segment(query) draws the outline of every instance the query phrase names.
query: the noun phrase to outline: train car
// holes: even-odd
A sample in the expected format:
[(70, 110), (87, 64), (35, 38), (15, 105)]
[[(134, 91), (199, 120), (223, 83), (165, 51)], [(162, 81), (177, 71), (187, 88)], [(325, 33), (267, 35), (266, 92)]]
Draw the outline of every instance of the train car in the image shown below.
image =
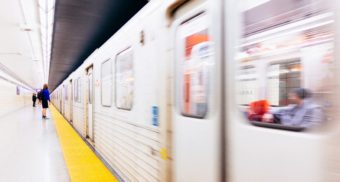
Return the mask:
[[(333, 160), (340, 157), (332, 151), (336, 149), (339, 126), (337, 122), (337, 98), (339, 94), (337, 89), (338, 81), (336, 77), (336, 44), (338, 37), (336, 32), (338, 17), (335, 12), (339, 6), (335, 1), (272, 1), (254, 3), (238, 2), (241, 8), (237, 10), (231, 8), (232, 2), (228, 1), (225, 8), (227, 13), (226, 24), (226, 30), (233, 32), (226, 35), (227, 58), (226, 69), (229, 77), (227, 82), (231, 88), (236, 88), (225, 93), (231, 95), (227, 101), (228, 144), (228, 160), (231, 167), (228, 171), (231, 181), (337, 181), (339, 178), (337, 170), (339, 163)], [(270, 123), (248, 120), (245, 112), (253, 102), (264, 100), (268, 102), (270, 113), (288, 106), (290, 99), (289, 92), (298, 88), (304, 88), (310, 90), (313, 94), (312, 101), (322, 109), (320, 116), (312, 116), (313, 120), (308, 118), (309, 123), (299, 124)], [(314, 119), (322, 116), (322, 119)], [(303, 103), (307, 104), (307, 100)]]
[[(161, 60), (165, 60), (164, 53), (168, 47), (166, 43), (167, 37), (163, 36), (166, 29), (165, 17), (159, 16), (160, 12), (166, 12), (160, 2), (150, 2), (145, 8), (101, 47), (90, 56), (69, 78), (73, 84), (72, 121), (74, 127), (96, 150), (113, 168), (122, 178), (128, 181), (160, 181), (166, 176), (166, 165), (161, 158), (160, 153), (165, 144), (161, 130), (166, 128), (167, 107), (166, 90), (168, 70)], [(53, 93), (58, 93), (63, 89), (62, 83)], [(57, 109), (64, 111), (59, 105), (64, 105), (57, 99)], [(154, 52), (155, 48), (159, 48), (159, 52)], [(160, 118), (159, 113), (163, 113)]]
[[(93, 92), (94, 101), (89, 100), (88, 105), (89, 111), (94, 108), (93, 116), (86, 121), (93, 122), (92, 134), (93, 136), (92, 140), (99, 153), (105, 157), (122, 178), (128, 181), (161, 181), (166, 170), (160, 155), (161, 149), (165, 147), (162, 138), (165, 133), (162, 133), (162, 127), (166, 127), (167, 107), (167, 102), (166, 97), (162, 94), (166, 94), (165, 89), (167, 72), (166, 67), (162, 60), (166, 60), (164, 53), (167, 48), (166, 43), (167, 38), (164, 34), (166, 23), (160, 13), (164, 11), (161, 2), (154, 1), (148, 4), (132, 19), (100, 48), (95, 53), (93, 65), (86, 68), (86, 77), (93, 80), (94, 85)], [(161, 118), (159, 113), (163, 113)]]
[[(337, 73), (338, 65), (336, 59), (338, 20), (339, 3), (331, 0), (279, 0), (251, 1), (223, 0), (166, 0), (162, 1), (151, 1), (103, 45), (99, 48), (52, 93), (54, 105), (61, 111), (79, 133), (101, 156), (124, 181), (241, 181), (259, 181), (263, 182), (282, 181), (337, 181), (339, 177), (339, 168), (338, 140), (340, 127), (337, 122), (339, 110), (337, 98), (339, 95)], [(259, 102), (264, 105), (261, 109), (267, 114), (289, 108), (292, 100), (289, 93), (302, 88), (314, 94), (310, 101), (322, 111), (319, 118), (305, 117), (308, 123), (284, 123), (280, 121), (265, 122), (263, 114), (254, 119), (248, 114), (257, 110)]]

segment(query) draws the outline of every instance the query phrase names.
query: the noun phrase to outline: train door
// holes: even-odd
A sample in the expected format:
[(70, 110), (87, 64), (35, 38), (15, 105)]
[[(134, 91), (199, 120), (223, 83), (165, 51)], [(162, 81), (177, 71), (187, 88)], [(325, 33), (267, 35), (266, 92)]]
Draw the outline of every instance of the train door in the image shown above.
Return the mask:
[(66, 82), (65, 91), (66, 94), (65, 99), (65, 107), (66, 105), (65, 110), (66, 119), (69, 121), (70, 119), (70, 111), (69, 113), (70, 109), (70, 97), (69, 86), (69, 82)]
[(59, 105), (60, 111), (63, 115), (63, 111), (62, 108), (63, 110), (62, 103), (62, 87), (59, 91)]
[(66, 115), (65, 111), (66, 99), (66, 93), (67, 95), (66, 91), (66, 87), (67, 86), (63, 85), (62, 90), (62, 112), (64, 116)]
[(73, 120), (73, 101), (74, 103), (73, 93), (74, 89), (73, 91), (74, 88), (72, 79), (71, 79), (69, 84), (70, 88), (70, 96), (69, 100), (70, 108), (69, 106), (70, 112), (69, 110), (70, 114), (70, 121), (72, 124)]
[(173, 109), (173, 161), (174, 181), (180, 182), (195, 181), (219, 181), (223, 180), (223, 176), (222, 143), (221, 117), (220, 116), (221, 109), (220, 104), (221, 93), (219, 57), (219, 50), (220, 38), (219, 23), (213, 24), (213, 22), (220, 22), (218, 1), (190, 1), (180, 7), (175, 7), (176, 11), (173, 16), (174, 20), (172, 26), (174, 42), (174, 81), (175, 99)]
[(87, 115), (86, 122), (86, 137), (92, 141), (92, 142), (94, 141), (93, 132), (93, 68), (92, 66), (87, 69), (87, 86), (86, 90), (87, 95), (86, 104), (87, 112), (86, 117)]

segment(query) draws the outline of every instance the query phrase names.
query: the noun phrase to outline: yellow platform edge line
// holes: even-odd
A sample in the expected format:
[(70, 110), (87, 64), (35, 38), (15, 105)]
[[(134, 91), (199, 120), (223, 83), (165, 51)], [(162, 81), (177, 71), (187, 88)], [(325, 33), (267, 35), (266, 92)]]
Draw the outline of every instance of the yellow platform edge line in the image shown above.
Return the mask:
[(51, 105), (50, 109), (52, 114), (53, 119), (63, 154), (69, 172), (70, 178), (72, 182), (118, 182), (118, 181), (102, 162), (94, 153), (86, 143), (82, 139), (55, 107)]

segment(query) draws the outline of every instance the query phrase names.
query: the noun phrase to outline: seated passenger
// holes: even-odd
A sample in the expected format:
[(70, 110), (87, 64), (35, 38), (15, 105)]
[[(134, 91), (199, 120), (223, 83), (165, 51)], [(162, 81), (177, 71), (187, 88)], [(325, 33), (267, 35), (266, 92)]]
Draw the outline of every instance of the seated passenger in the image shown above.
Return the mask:
[(267, 113), (269, 109), (269, 105), (268, 101), (264, 100), (258, 100), (260, 101), (255, 101), (250, 103), (248, 113), (247, 111), (247, 116), (249, 120), (254, 121), (262, 121), (263, 116)]
[(294, 104), (281, 109), (280, 109), (275, 112), (272, 112), (272, 114), (266, 114), (262, 117), (264, 122), (273, 122), (288, 126), (292, 126), (308, 128), (314, 125), (321, 123), (324, 118), (323, 113), (321, 106), (313, 102), (311, 98), (312, 96), (311, 92), (306, 89), (300, 88), (292, 91), (289, 95), (289, 100)]

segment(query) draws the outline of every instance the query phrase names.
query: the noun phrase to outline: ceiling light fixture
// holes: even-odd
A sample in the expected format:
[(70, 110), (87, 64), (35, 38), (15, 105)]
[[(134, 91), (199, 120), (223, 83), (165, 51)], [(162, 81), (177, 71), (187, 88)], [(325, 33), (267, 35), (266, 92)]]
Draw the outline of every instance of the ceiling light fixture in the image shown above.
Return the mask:
[(39, 5), (40, 23), (41, 37), (43, 53), (43, 62), (44, 79), (45, 84), (48, 81), (50, 64), (52, 41), (52, 37), (54, 21), (55, 0), (39, 0)]

